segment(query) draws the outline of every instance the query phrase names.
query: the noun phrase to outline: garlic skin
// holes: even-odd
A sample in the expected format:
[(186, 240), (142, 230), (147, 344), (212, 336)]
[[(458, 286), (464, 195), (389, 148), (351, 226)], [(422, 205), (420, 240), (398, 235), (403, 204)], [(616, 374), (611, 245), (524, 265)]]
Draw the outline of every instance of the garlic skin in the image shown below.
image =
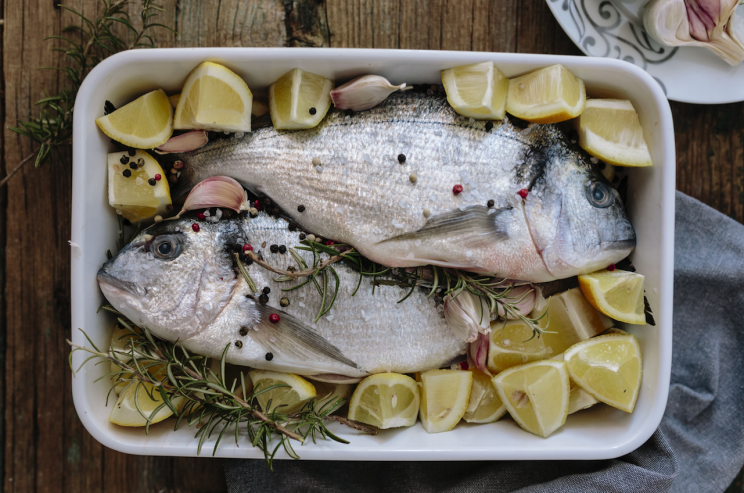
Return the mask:
[(162, 155), (172, 153), (183, 153), (192, 151), (202, 147), (207, 144), (208, 140), (207, 132), (203, 130), (193, 130), (171, 138), (162, 145), (155, 149), (155, 152)]
[[(518, 310), (520, 314), (527, 316), (534, 308), (537, 298), (536, 288), (531, 285), (523, 285), (514, 288), (510, 291), (506, 298), (509, 302), (514, 304), (514, 307)], [(517, 317), (509, 313), (507, 313), (502, 304), (497, 303), (497, 308), (494, 313), (494, 317), (497, 315), (502, 318), (506, 317), (508, 319), (516, 319)]]
[(369, 109), (384, 101), (388, 96), (394, 92), (407, 89), (405, 82), (399, 86), (391, 85), (389, 81), (383, 77), (375, 75), (366, 75), (357, 78), (332, 90), (330, 93), (334, 106), (339, 109), (350, 109), (354, 111), (361, 111)]
[(198, 183), (191, 191), (187, 197), (182, 209), (176, 217), (177, 218), (186, 211), (203, 209), (213, 207), (219, 207), (231, 209), (238, 212), (250, 209), (250, 205), (247, 199), (247, 195), (244, 189), (237, 181), (232, 178), (223, 176), (215, 176), (204, 180)]
[(647, 6), (643, 18), (645, 29), (652, 37), (662, 44), (669, 46), (700, 46), (708, 48), (729, 64), (735, 66), (744, 61), (744, 22), (734, 13), (741, 0), (652, 0)]
[(473, 295), (467, 291), (461, 291), (454, 299), (450, 293), (444, 299), (444, 315), (449, 327), (457, 337), (466, 342), (473, 342), (477, 340), (479, 334), (488, 334), (490, 331), (490, 311), (487, 304), (483, 298)]

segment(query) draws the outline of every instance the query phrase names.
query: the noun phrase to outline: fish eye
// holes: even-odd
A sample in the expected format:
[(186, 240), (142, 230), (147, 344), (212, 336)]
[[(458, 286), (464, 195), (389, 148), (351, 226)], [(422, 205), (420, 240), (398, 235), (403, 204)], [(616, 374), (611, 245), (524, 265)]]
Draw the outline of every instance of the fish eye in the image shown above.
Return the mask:
[(615, 195), (610, 187), (601, 182), (595, 181), (586, 186), (585, 191), (587, 199), (594, 207), (601, 208), (606, 208), (610, 206), (614, 203)]
[(180, 247), (180, 243), (174, 235), (164, 235), (156, 237), (151, 243), (150, 249), (154, 256), (161, 259), (168, 260), (174, 259), (180, 255), (181, 248)]

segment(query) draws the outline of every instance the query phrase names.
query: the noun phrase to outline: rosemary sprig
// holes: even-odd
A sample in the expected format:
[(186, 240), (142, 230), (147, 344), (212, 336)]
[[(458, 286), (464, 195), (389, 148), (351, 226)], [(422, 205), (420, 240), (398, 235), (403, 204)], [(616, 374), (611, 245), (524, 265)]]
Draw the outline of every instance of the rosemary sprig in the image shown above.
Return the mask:
[[(234, 425), (234, 439), (239, 442), (238, 428), (245, 426), (252, 445), (261, 449), (270, 468), (277, 452), (282, 448), (290, 457), (299, 458), (292, 445), (292, 441), (303, 443), (307, 440), (329, 439), (342, 443), (349, 443), (332, 433), (326, 426), (327, 421), (337, 421), (350, 427), (367, 433), (376, 434), (376, 430), (331, 414), (345, 403), (342, 398), (317, 407), (314, 401), (309, 402), (298, 412), (290, 414), (283, 413), (279, 406), (267, 412), (261, 410), (257, 400), (258, 396), (273, 389), (288, 386), (283, 384), (247, 391), (246, 376), (242, 371), (231, 383), (225, 377), (225, 359), (229, 345), (224, 349), (220, 363), (221, 371), (217, 375), (211, 370), (208, 358), (190, 353), (182, 346), (156, 338), (145, 328), (140, 329), (110, 306), (104, 306), (106, 310), (118, 315), (118, 323), (129, 332), (122, 339), (124, 343), (123, 349), (111, 347), (106, 350), (99, 349), (82, 329), (90, 347), (80, 346), (68, 341), (72, 348), (69, 361), (72, 369), (72, 356), (77, 350), (90, 354), (73, 373), (92, 360), (113, 363), (119, 368), (102, 376), (98, 380), (113, 377), (114, 385), (126, 384), (122, 392), (132, 385), (136, 386), (135, 405), (147, 423), (145, 431), (149, 431), (150, 418), (167, 406), (176, 417), (175, 430), (185, 421), (188, 425), (197, 425), (198, 454), (207, 439), (216, 434), (217, 438), (213, 450), (214, 455), (224, 435)], [(142, 387), (153, 400), (163, 401), (150, 415), (141, 411), (137, 397)], [(180, 408), (178, 400), (185, 401)], [(151, 391), (145, 384), (151, 385)]]
[[(81, 19), (80, 25), (70, 25), (62, 29), (63, 35), (48, 36), (46, 40), (61, 40), (65, 46), (51, 49), (65, 55), (66, 66), (58, 67), (40, 67), (40, 69), (58, 70), (67, 76), (71, 86), (54, 95), (47, 94), (34, 104), (39, 107), (39, 116), (26, 121), (18, 120), (18, 127), (9, 127), (9, 129), (27, 137), (39, 145), (38, 151), (24, 158), (0, 183), (0, 188), (27, 162), (34, 158), (35, 167), (39, 167), (48, 161), (53, 151), (60, 152), (58, 148), (71, 144), (73, 111), (77, 93), (84, 79), (93, 67), (109, 56), (121, 51), (137, 48), (154, 48), (154, 41), (149, 33), (154, 28), (164, 28), (174, 32), (170, 27), (151, 21), (163, 9), (150, 0), (143, 0), (140, 15), (141, 27), (136, 29), (125, 9), (131, 0), (101, 0), (103, 5), (100, 18), (92, 21), (73, 8), (63, 5), (59, 6)], [(125, 26), (127, 35), (121, 36), (115, 33), (115, 25)]]

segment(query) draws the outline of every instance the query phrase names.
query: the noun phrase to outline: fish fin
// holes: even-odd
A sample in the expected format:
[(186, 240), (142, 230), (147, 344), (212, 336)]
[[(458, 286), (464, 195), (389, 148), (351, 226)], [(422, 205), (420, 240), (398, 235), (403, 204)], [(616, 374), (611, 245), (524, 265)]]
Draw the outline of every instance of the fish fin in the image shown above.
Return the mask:
[[(358, 370), (358, 365), (353, 361), (349, 359), (335, 346), (301, 322), (287, 313), (268, 306), (256, 303), (255, 307), (259, 315), (259, 319), (254, 328), (249, 334), (266, 347), (279, 354), (288, 354), (301, 360), (316, 359), (320, 357), (329, 358)], [(280, 318), (278, 323), (271, 322), (269, 316), (273, 314), (277, 314)]]
[(499, 216), (508, 209), (493, 209), (480, 205), (473, 205), (462, 209), (457, 209), (440, 214), (431, 217), (422, 228), (416, 231), (399, 235), (383, 240), (377, 244), (394, 241), (419, 240), (433, 239), (444, 236), (457, 236), (463, 245), (472, 246), (507, 240), (508, 236), (505, 226), (500, 223)]

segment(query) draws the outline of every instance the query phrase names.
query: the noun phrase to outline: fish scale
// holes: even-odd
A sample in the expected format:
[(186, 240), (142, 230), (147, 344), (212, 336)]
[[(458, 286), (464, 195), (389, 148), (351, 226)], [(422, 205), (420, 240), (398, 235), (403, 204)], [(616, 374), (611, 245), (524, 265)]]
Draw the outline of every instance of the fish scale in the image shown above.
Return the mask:
[[(228, 175), (259, 195), (267, 196), (306, 231), (355, 246), (366, 257), (387, 266), (404, 267), (432, 264), (475, 271), (528, 281), (548, 281), (598, 269), (622, 258), (632, 249), (604, 251), (603, 243), (636, 240), (618, 198), (611, 216), (574, 202), (576, 197), (585, 197), (584, 182), (594, 183), (603, 179), (583, 154), (570, 149), (562, 133), (554, 125), (536, 125), (522, 131), (505, 120), (486, 130), (486, 122), (467, 119), (456, 114), (442, 96), (410, 92), (394, 94), (376, 108), (350, 116), (333, 109), (315, 129), (278, 131), (271, 127), (260, 128), (243, 139), (220, 139), (194, 152), (178, 156), (186, 164), (176, 196), (209, 176)], [(578, 208), (571, 212), (572, 221), (581, 221), (583, 238), (570, 238), (571, 231), (554, 228), (564, 203)], [(429, 228), (426, 235), (414, 236), (438, 216), (451, 218), (447, 232)], [(494, 200), (491, 219), (482, 217), (476, 229), (464, 217), (485, 216), (487, 201)], [(541, 186), (549, 190), (553, 203), (532, 205), (543, 197)], [(519, 193), (523, 188), (536, 193), (524, 199)], [(498, 231), (499, 241), (481, 241)], [(453, 194), (454, 184), (464, 186), (461, 194)], [(321, 171), (312, 164), (315, 157), (321, 159)], [(398, 164), (397, 155), (405, 154), (405, 164)], [(305, 205), (304, 213), (296, 212), (299, 205)], [(408, 179), (415, 172), (415, 184)], [(565, 251), (581, 247), (581, 252)]]

